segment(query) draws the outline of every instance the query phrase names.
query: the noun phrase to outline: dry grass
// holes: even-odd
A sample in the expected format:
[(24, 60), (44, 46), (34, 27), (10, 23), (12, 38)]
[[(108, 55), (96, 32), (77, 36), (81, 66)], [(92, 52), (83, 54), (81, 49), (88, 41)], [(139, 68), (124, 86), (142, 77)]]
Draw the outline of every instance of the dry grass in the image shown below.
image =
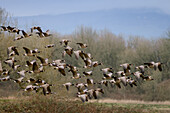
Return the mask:
[[(146, 112), (150, 113), (155, 112), (168, 112), (169, 108), (166, 108), (160, 107), (160, 109), (151, 109), (154, 107), (150, 105), (148, 102), (147, 105), (151, 106), (150, 108), (144, 108), (143, 104), (147, 103), (146, 102), (133, 101), (126, 101), (120, 100), (122, 101), (115, 100), (109, 101), (108, 99), (102, 100), (98, 100), (98, 103), (95, 102), (97, 101), (91, 101), (87, 103), (83, 103), (80, 101), (76, 99), (71, 100), (66, 98), (62, 98), (55, 96), (41, 96), (35, 95), (37, 96), (31, 96), (16, 98), (15, 97), (1, 98), (0, 101), (1, 106), (0, 107), (0, 112), (6, 113), (11, 112), (16, 113), (20, 112), (29, 113), (54, 113), (52, 112), (59, 113), (88, 113), (86, 112), (95, 113), (139, 113)], [(139, 106), (134, 107), (135, 102), (138, 102), (135, 104)], [(137, 104), (142, 103), (140, 106)]]
[(89, 101), (92, 102), (105, 103), (115, 103), (128, 104), (155, 104), (160, 105), (158, 104), (165, 105), (170, 105), (170, 101), (146, 101), (132, 100), (115, 100), (117, 99), (113, 100), (115, 99), (108, 99), (110, 98), (106, 99), (94, 100)]

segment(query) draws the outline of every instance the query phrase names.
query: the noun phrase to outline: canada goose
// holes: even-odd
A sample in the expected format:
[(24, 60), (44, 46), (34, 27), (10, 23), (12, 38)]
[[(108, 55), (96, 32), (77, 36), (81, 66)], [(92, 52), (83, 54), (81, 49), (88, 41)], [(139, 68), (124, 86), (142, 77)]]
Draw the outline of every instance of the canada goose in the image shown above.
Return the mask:
[(112, 76), (114, 77), (113, 78), (115, 82), (114, 84), (119, 88), (121, 88), (120, 82), (122, 81), (117, 77)]
[(136, 78), (139, 82), (140, 77), (141, 78), (144, 79), (145, 78), (143, 74), (138, 71), (137, 71), (134, 73), (133, 74)]
[(0, 81), (7, 81), (11, 80), (10, 76), (5, 76), (7, 77), (0, 78)]
[(79, 94), (81, 95), (76, 96), (80, 98), (82, 102), (84, 102), (88, 101), (88, 95), (86, 94)]
[(151, 68), (155, 68), (154, 67), (155, 62), (151, 61), (153, 62), (145, 63), (144, 64), (144, 65), (148, 65), (150, 69)]
[(61, 59), (56, 59), (58, 60), (54, 60), (52, 61), (58, 65), (61, 63), (65, 63), (65, 60)]
[(40, 88), (43, 88), (43, 93), (44, 95), (48, 94), (52, 94), (50, 87), (50, 86), (54, 86), (51, 84), (50, 84), (44, 83), (46, 84), (40, 85)]
[(3, 31), (7, 31), (8, 30), (7, 27), (4, 26), (0, 26), (3, 30)]
[(28, 79), (26, 82), (29, 83), (35, 83), (37, 81), (33, 78)]
[(84, 87), (85, 87), (84, 83), (78, 83), (74, 86), (78, 89), (78, 92), (82, 92), (83, 88)]
[(17, 72), (17, 74), (19, 74), (21, 76), (25, 76), (25, 73), (29, 71), (22, 70), (22, 71)]
[(147, 68), (149, 67), (145, 65), (141, 65), (136, 67), (135, 68), (135, 69), (139, 69), (142, 74), (144, 74), (145, 70), (145, 68)]
[(84, 76), (91, 76), (93, 71), (84, 72), (86, 71), (83, 72)]
[(69, 47), (71, 46), (66, 46), (65, 50), (64, 51), (71, 57), (73, 53), (73, 48)]
[(36, 32), (36, 35), (37, 33), (40, 38), (41, 38), (45, 37), (42, 32)]
[(48, 44), (50, 45), (46, 45), (45, 48), (51, 48), (55, 46), (55, 44)]
[(124, 76), (125, 75), (124, 71), (119, 71), (115, 73), (117, 76)]
[(115, 83), (116, 83), (114, 79), (110, 80), (109, 81), (109, 82), (112, 88), (113, 86), (114, 88)]
[(107, 74), (109, 72), (113, 73), (112, 68), (104, 68), (100, 70), (104, 73), (102, 74)]
[(91, 68), (92, 67), (92, 63), (91, 59), (84, 59), (85, 66), (82, 68)]
[(104, 84), (107, 88), (108, 84), (108, 81), (107, 80), (103, 80), (98, 83), (99, 84)]
[(122, 76), (122, 77), (117, 78), (122, 82), (124, 86), (127, 86), (127, 80), (126, 76)]
[(45, 59), (39, 56), (36, 57), (41, 61), (41, 64), (39, 65), (46, 66), (48, 65), (48, 58)]
[(97, 61), (93, 61), (92, 64), (93, 67), (97, 67), (98, 66), (103, 64), (101, 63), (100, 63)]
[(99, 92), (103, 94), (104, 94), (104, 93), (103, 89), (99, 88), (98, 88), (93, 91), (93, 95), (95, 99), (98, 99)]
[(88, 88), (84, 89), (80, 92), (77, 92), (78, 95), (85, 94), (87, 94), (88, 89), (86, 89)]
[(4, 62), (10, 66), (10, 67), (14, 68), (14, 63), (17, 62), (14, 58), (13, 56), (12, 58), (6, 59)]
[(24, 77), (21, 77), (17, 79), (13, 79), (15, 83), (19, 83), (19, 84), (23, 82)]
[(67, 65), (65, 62), (65, 60), (57, 59), (58, 60), (54, 60), (51, 64), (48, 65), (55, 66), (64, 66), (66, 69)]
[(87, 83), (86, 87), (92, 85), (96, 84), (96, 82), (95, 84), (93, 79), (89, 79), (88, 77), (87, 82)]
[(79, 43), (75, 43), (78, 44), (80, 48), (84, 48), (88, 47), (87, 44)]
[(26, 53), (25, 52), (24, 56), (37, 56), (33, 54), (33, 51), (25, 47), (22, 48), (24, 49)]
[(72, 66), (70, 64), (66, 64), (68, 65), (66, 66), (70, 68), (68, 72), (72, 72), (72, 73), (74, 77), (79, 76), (77, 73), (78, 69), (76, 68), (78, 67)]
[(134, 84), (136, 86), (137, 86), (136, 81), (129, 77), (127, 78), (127, 82), (132, 88)]
[[(7, 54), (10, 56), (12, 56), (8, 54), (20, 55), (19, 54), (19, 53), (16, 46), (11, 46), (7, 48)], [(13, 53), (12, 54), (12, 52), (13, 52)]]
[(16, 47), (13, 47), (12, 50), (16, 53), (14, 54), (19, 55), (19, 53)]
[(31, 36), (32, 36), (32, 34), (28, 34), (23, 30), (22, 29), (22, 34), (23, 34), (25, 38), (27, 38)]
[(128, 71), (132, 68), (130, 66), (133, 64), (125, 63), (123, 64), (121, 64), (120, 67), (123, 67), (124, 71), (124, 73), (130, 72)]
[(159, 71), (162, 71), (162, 64), (164, 63), (158, 62), (154, 64), (154, 68), (156, 71), (158, 67)]
[(35, 73), (39, 73), (44, 71), (43, 68), (43, 66), (39, 67), (38, 66), (36, 62), (33, 63), (32, 72)]
[(13, 27), (9, 26), (8, 27), (7, 26), (8, 32), (12, 32), (13, 29), (17, 27)]
[(65, 67), (63, 66), (58, 66), (53, 69), (57, 69), (63, 76), (66, 76), (65, 69), (64, 71)]
[(62, 67), (67, 68), (67, 64), (65, 63), (61, 63), (58, 65), (56, 66), (64, 66)]
[(5, 69), (4, 69), (2, 73), (1, 74), (1, 75), (5, 75), (6, 76), (10, 75), (10, 72), (12, 71)]
[(14, 28), (11, 32), (14, 33), (20, 34), (18, 33), (22, 30)]
[(70, 78), (74, 79), (78, 79), (81, 78), (80, 73), (75, 72), (77, 73), (73, 74), (73, 77)]
[(47, 83), (45, 81), (41, 79), (37, 79), (35, 82), (35, 85), (39, 86), (37, 85), (43, 85)]
[(51, 36), (53, 35), (48, 33), (51, 31), (47, 30), (46, 32), (42, 32), (45, 37)]
[(33, 54), (34, 53), (41, 53), (41, 51), (40, 51), (36, 48), (31, 50)]
[(12, 56), (15, 56), (15, 52), (13, 50), (12, 52), (8, 54), (8, 58)]
[(83, 60), (84, 58), (84, 56), (83, 51), (79, 50), (75, 51), (72, 52), (75, 54), (75, 57), (78, 61), (79, 57), (80, 56)]
[(28, 83), (30, 83), (38, 86), (42, 85), (46, 83), (44, 80), (38, 79), (37, 80), (33, 78), (29, 78), (29, 79), (25, 81)]
[(27, 87), (23, 90), (25, 91), (29, 92), (27, 91), (33, 91), (34, 89), (37, 93), (37, 90), (41, 87), (39, 86), (27, 85), (29, 86), (25, 86)]
[(13, 69), (16, 71), (19, 67), (22, 67), (19, 65), (15, 65)]
[(73, 66), (69, 64), (67, 64), (67, 67), (69, 67), (69, 71), (67, 72), (74, 71), (78, 71), (77, 67)]
[(33, 90), (33, 86), (31, 85), (27, 85), (29, 86), (25, 86), (27, 87), (23, 90), (26, 91), (32, 91)]
[(67, 46), (70, 41), (71, 43), (71, 41), (67, 39), (64, 39), (60, 41), (61, 46), (64, 42), (65, 46)]
[(104, 75), (103, 79), (112, 79), (112, 74), (114, 73), (109, 73), (107, 74), (102, 74)]
[(20, 37), (15, 37), (13, 41), (19, 40), (25, 37), (21, 36), (18, 36)]
[(92, 53), (85, 53), (83, 52), (85, 58), (88, 59), (93, 59), (92, 55), (90, 54)]
[(55, 63), (49, 63), (49, 66), (59, 66)]
[(150, 81), (155, 80), (151, 77), (153, 76), (145, 76), (144, 79), (146, 81)]
[(73, 86), (75, 85), (70, 82), (68, 82), (62, 85), (65, 87), (66, 87), (67, 91), (69, 91), (69, 87), (72, 86)]
[(36, 60), (32, 60), (30, 63), (30, 61), (26, 61), (26, 65), (24, 66), (28, 67), (32, 67), (34, 62), (36, 62)]
[(39, 27), (32, 27), (31, 29), (31, 33), (33, 33), (33, 30), (37, 29), (41, 34), (42, 32), (41, 27), (37, 26)]
[(87, 94), (89, 99), (92, 99), (93, 95), (93, 93), (94, 89), (89, 89), (91, 90), (87, 90), (85, 93)]
[(11, 46), (7, 48), (7, 54), (10, 54), (13, 50), (11, 49), (16, 47), (15, 46)]

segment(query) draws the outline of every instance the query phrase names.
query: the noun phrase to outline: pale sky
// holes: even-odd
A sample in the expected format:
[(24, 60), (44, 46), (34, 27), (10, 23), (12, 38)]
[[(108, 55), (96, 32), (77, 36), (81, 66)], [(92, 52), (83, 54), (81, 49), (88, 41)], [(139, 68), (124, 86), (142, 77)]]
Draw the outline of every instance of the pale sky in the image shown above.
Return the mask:
[[(123, 33), (127, 35), (139, 35), (149, 37), (158, 37), (162, 35), (166, 30), (170, 29), (169, 25), (170, 25), (169, 19), (170, 11), (170, 0), (0, 0), (0, 8), (4, 9), (12, 16), (19, 17), (28, 16), (47, 15), (58, 15), (60, 19), (57, 21), (48, 22), (50, 18), (44, 22), (43, 19), (45, 18), (39, 18), (38, 20), (30, 19), (28, 21), (25, 19), (18, 24), (22, 27), (25, 25), (33, 25), (29, 23), (38, 23), (42, 26), (47, 26), (56, 31), (63, 33), (69, 33), (75, 31), (76, 27), (81, 25), (93, 27), (95, 29), (102, 29), (106, 28), (117, 34)], [(99, 22), (91, 20), (91, 17), (84, 17), (83, 19), (76, 17), (80, 20), (75, 21), (70, 19), (60, 18), (60, 14), (64, 14), (68, 13), (68, 15), (79, 11), (82, 15), (82, 12), (90, 13), (97, 12), (102, 12), (103, 10), (107, 12), (107, 10), (116, 11), (123, 11), (127, 11), (127, 14), (123, 15), (116, 15), (121, 17), (117, 18), (117, 20), (112, 16), (107, 17), (114, 20), (108, 21), (111, 23), (104, 22), (108, 19), (102, 16), (98, 16), (100, 17), (95, 19), (101, 21)], [(159, 14), (150, 16), (146, 14), (144, 16), (145, 11), (151, 11), (156, 13), (153, 14)], [(71, 19), (71, 15), (66, 17)], [(129, 15), (128, 11), (132, 12)], [(139, 19), (138, 17), (142, 18), (144, 19)], [(133, 11), (135, 13), (133, 16)], [(129, 26), (128, 22), (130, 24), (130, 28)], [(134, 17), (135, 14), (137, 17)], [(117, 23), (112, 22), (116, 21)], [(54, 26), (58, 26), (57, 28)]]
[(0, 6), (1, 8), (5, 8), (7, 12), (14, 16), (29, 16), (45, 14), (60, 14), (74, 12), (84, 12), (89, 11), (104, 10), (118, 8), (118, 9), (129, 8), (152, 8), (156, 10), (156, 9), (168, 14), (170, 14), (170, 0), (0, 0)]

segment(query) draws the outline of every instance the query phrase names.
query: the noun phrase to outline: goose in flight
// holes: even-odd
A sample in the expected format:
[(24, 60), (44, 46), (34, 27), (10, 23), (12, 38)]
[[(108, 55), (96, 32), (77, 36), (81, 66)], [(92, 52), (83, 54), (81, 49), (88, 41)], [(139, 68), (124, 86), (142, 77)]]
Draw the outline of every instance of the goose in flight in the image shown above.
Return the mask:
[(148, 67), (147, 65), (141, 65), (136, 67), (135, 68), (135, 69), (139, 69), (142, 74), (144, 74), (145, 70), (145, 68), (149, 68)]
[(88, 95), (86, 94), (81, 94), (76, 96), (80, 98), (82, 102), (84, 102), (88, 101)]
[(41, 27), (37, 26), (38, 27), (35, 26), (31, 28), (31, 33), (33, 33), (33, 30), (38, 30), (41, 34), (42, 32), (42, 31)]
[[(33, 54), (33, 50), (31, 50), (25, 47), (22, 48), (26, 51), (25, 52), (24, 56), (37, 56)], [(35, 52), (34, 51), (34, 53), (35, 53)]]
[(51, 94), (52, 94), (51, 89), (50, 87), (54, 85), (46, 83), (42, 85), (40, 85), (40, 88), (43, 88), (43, 93), (44, 95)]
[(112, 69), (114, 68), (104, 68), (100, 70), (104, 73), (102, 74), (107, 74), (109, 72), (113, 73)]
[(61, 46), (63, 44), (65, 44), (66, 47), (70, 41), (71, 43), (71, 41), (67, 39), (64, 39), (60, 41)]
[(68, 82), (62, 85), (65, 87), (66, 87), (67, 91), (69, 91), (70, 86), (74, 86), (75, 85), (70, 82)]
[(23, 30), (22, 29), (22, 33), (25, 38), (27, 38), (31, 36), (32, 36), (32, 34), (28, 34)]
[(79, 45), (79, 48), (84, 48), (88, 47), (87, 44), (79, 43), (75, 43)]
[(39, 56), (36, 57), (41, 61), (41, 64), (39, 65), (46, 66), (50, 63), (48, 63), (48, 58), (45, 59)]
[(121, 64), (120, 67), (122, 67), (124, 71), (124, 73), (128, 73), (131, 68), (130, 66), (133, 64), (125, 63), (123, 64)]

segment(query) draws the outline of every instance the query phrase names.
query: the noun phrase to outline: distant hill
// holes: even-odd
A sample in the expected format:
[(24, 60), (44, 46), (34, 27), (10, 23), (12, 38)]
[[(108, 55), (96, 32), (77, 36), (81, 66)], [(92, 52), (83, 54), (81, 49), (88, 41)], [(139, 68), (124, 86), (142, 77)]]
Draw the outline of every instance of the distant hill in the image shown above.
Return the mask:
[(170, 15), (162, 13), (161, 11), (153, 9), (113, 9), (109, 10), (104, 10), (89, 12), (79, 12), (71, 13), (56, 15), (48, 15), (50, 14), (33, 16), (21, 17), (16, 17), (19, 21), (19, 27), (26, 27), (28, 28), (34, 25), (38, 25), (42, 26), (45, 30), (48, 29), (64, 34), (72, 33), (77, 27), (82, 25), (84, 26), (91, 27), (97, 30), (100, 30), (107, 29), (116, 34), (120, 34), (121, 33), (125, 35), (137, 35), (146, 37), (152, 37), (152, 38), (161, 36), (162, 35), (170, 28)]

